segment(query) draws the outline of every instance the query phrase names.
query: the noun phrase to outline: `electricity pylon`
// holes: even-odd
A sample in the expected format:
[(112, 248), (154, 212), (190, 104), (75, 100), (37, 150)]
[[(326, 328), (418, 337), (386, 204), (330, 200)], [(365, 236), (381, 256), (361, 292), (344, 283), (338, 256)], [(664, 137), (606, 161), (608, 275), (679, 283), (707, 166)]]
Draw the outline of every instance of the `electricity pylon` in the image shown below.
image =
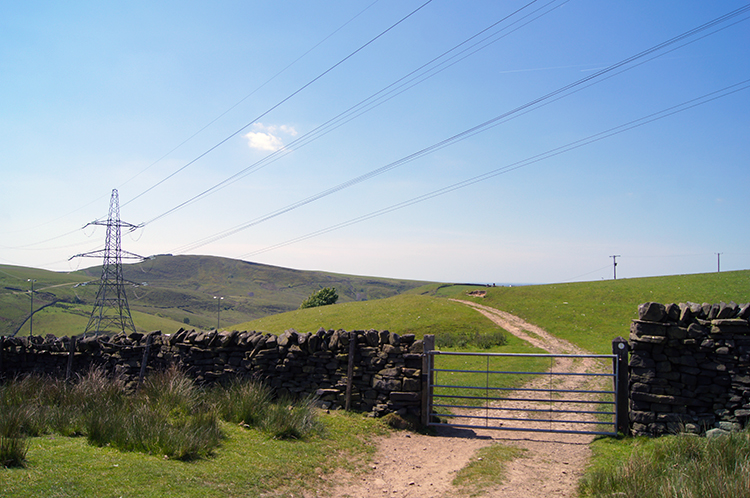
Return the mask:
[(84, 335), (91, 333), (95, 335), (102, 333), (108, 330), (120, 332), (129, 331), (136, 332), (130, 311), (124, 287), (124, 281), (122, 269), (122, 258), (144, 260), (141, 256), (121, 250), (121, 228), (125, 227), (133, 230), (140, 227), (120, 221), (118, 191), (113, 188), (110, 204), (108, 218), (106, 222), (96, 220), (84, 226), (97, 225), (107, 227), (105, 245), (104, 249), (72, 256), (70, 260), (76, 257), (103, 257), (103, 264), (100, 282), (94, 306), (85, 330)]

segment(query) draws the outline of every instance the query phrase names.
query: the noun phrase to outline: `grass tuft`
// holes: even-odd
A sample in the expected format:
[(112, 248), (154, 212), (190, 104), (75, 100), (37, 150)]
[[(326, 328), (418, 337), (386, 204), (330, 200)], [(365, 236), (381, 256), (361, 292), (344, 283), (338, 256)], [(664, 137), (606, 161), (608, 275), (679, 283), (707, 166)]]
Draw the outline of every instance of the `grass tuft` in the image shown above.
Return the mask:
[(640, 438), (617, 441), (606, 439), (594, 443), (595, 463), (587, 472), (580, 484), (581, 495), (589, 497), (620, 496), (624, 498), (691, 497), (719, 498), (730, 496), (740, 498), (750, 498), (750, 430), (714, 438), (708, 438), (685, 434), (658, 438), (653, 440)]
[(0, 466), (8, 468), (13, 467), (25, 467), (26, 463), (26, 457), (28, 449), (28, 440), (24, 437), (8, 437), (0, 435)]
[(272, 396), (271, 390), (263, 383), (252, 380), (245, 381), (234, 378), (226, 387), (218, 387), (210, 390), (210, 398), (217, 408), (220, 417), (225, 421), (253, 426), (259, 425), (263, 419), (268, 406), (271, 402)]
[(317, 420), (314, 404), (315, 397), (308, 397), (304, 399), (295, 401), (288, 398), (283, 398), (277, 402), (269, 405), (260, 427), (274, 439), (303, 439), (321, 430)]
[(32, 376), (0, 384), (0, 431), (3, 465), (20, 465), (25, 459), (27, 447), (26, 438), (52, 433), (67, 436), (83, 435), (92, 446), (139, 452), (181, 460), (192, 460), (212, 456), (224, 437), (219, 425), (221, 419), (251, 427), (257, 427), (275, 439), (303, 439), (320, 431), (313, 398), (296, 401), (289, 399), (272, 401), (270, 388), (260, 383), (249, 381), (235, 381), (227, 387), (219, 386), (206, 390), (200, 388), (180, 370), (174, 368), (148, 377), (137, 393), (128, 392), (122, 379), (109, 379), (102, 369), (93, 369), (72, 383)]
[(479, 449), (466, 466), (459, 471), (453, 481), (454, 485), (460, 488), (463, 493), (469, 496), (479, 496), (485, 493), (488, 488), (501, 484), (506, 477), (505, 464), (517, 458), (523, 457), (526, 450), (519, 448), (502, 444), (493, 444)]

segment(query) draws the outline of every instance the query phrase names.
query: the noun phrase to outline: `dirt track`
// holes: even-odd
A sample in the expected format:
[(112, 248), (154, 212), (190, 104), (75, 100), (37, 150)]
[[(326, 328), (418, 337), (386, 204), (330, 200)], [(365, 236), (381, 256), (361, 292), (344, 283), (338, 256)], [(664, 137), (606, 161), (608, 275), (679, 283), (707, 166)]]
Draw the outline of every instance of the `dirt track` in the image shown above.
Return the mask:
[[(474, 453), (481, 447), (492, 444), (506, 444), (526, 449), (526, 456), (508, 464), (508, 479), (499, 487), (489, 490), (484, 496), (518, 498), (553, 497), (567, 497), (576, 496), (577, 483), (590, 456), (589, 444), (593, 437), (588, 435), (500, 431), (496, 430), (440, 428), (436, 437), (404, 432), (399, 432), (378, 441), (378, 450), (372, 465), (372, 472), (319, 494), (336, 498), (354, 498), (380, 496), (427, 498), (459, 496), (451, 483), (456, 473), (467, 464)], [(502, 311), (467, 301), (453, 300), (472, 307), (509, 332), (548, 352), (556, 354), (583, 354), (588, 353), (574, 345), (551, 335), (542, 329)], [(584, 372), (602, 371), (604, 365), (594, 359), (573, 360), (561, 359), (553, 367), (555, 371)], [(591, 381), (584, 377), (566, 377), (564, 388), (580, 388)]]

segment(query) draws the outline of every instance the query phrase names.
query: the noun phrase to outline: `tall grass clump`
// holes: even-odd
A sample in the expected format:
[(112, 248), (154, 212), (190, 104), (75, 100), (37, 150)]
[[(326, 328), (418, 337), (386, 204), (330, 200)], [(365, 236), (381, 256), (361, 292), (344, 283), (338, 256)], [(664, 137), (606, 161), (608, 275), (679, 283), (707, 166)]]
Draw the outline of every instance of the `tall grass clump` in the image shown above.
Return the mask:
[(269, 408), (272, 398), (271, 389), (263, 383), (255, 380), (246, 380), (234, 379), (226, 386), (218, 386), (211, 390), (210, 396), (218, 411), (220, 417), (227, 422), (257, 426), (261, 424)]
[(7, 466), (24, 465), (28, 446), (26, 438), (52, 433), (68, 436), (84, 436), (91, 445), (165, 456), (172, 459), (191, 460), (211, 456), (224, 437), (219, 421), (223, 420), (258, 429), (274, 439), (303, 439), (319, 430), (313, 398), (296, 401), (285, 398), (273, 401), (271, 388), (259, 382), (236, 380), (228, 385), (205, 389), (198, 386), (183, 372), (175, 368), (149, 376), (136, 392), (128, 391), (123, 378), (109, 378), (103, 369), (94, 368), (71, 383), (55, 379), (30, 376), (0, 384), (0, 464)]
[(605, 463), (589, 470), (582, 480), (580, 486), (581, 494), (588, 497), (621, 496), (625, 498), (692, 498), (723, 498), (727, 497), (750, 498), (750, 430), (745, 431), (712, 438), (703, 438), (692, 435), (667, 436), (654, 440), (636, 440), (629, 456), (619, 463)]
[(181, 460), (191, 460), (211, 455), (222, 439), (216, 412), (210, 404), (204, 402), (200, 389), (181, 371), (174, 368), (150, 376), (135, 395), (119, 396), (114, 390), (102, 396), (99, 401), (86, 412), (86, 434), (90, 443), (99, 446), (109, 445), (124, 451), (138, 451)]
[(454, 331), (444, 334), (436, 335), (436, 349), (476, 347), (480, 349), (489, 349), (495, 346), (504, 346), (507, 342), (507, 337), (502, 330), (498, 330), (481, 331), (468, 331), (462, 330)]
[(0, 417), (0, 466), (7, 467), (17, 467), (25, 465), (28, 443), (26, 436), (22, 430), (26, 422), (31, 416), (30, 411), (31, 407), (27, 405), (2, 405), (0, 409), (2, 409), (2, 414)]
[(217, 409), (220, 417), (225, 421), (257, 428), (266, 433), (274, 439), (302, 439), (319, 431), (320, 427), (316, 416), (315, 397), (309, 397), (296, 400), (286, 395), (274, 400), (272, 391), (267, 385), (259, 381), (235, 379), (226, 386), (216, 387), (211, 391), (211, 398)]
[(276, 402), (268, 405), (267, 411), (260, 427), (274, 439), (302, 439), (320, 430), (315, 411), (315, 398), (308, 397), (300, 400), (293, 400), (289, 398), (282, 398)]

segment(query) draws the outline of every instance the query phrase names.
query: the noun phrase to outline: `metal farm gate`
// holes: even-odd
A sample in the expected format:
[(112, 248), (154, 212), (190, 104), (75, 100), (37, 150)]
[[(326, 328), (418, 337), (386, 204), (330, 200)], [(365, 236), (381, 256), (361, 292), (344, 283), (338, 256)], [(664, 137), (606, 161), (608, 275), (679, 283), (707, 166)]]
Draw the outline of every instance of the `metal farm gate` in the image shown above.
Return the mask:
[[(564, 355), (544, 354), (470, 353), (437, 351), (426, 348), (423, 365), (425, 395), (423, 409), (423, 422), (430, 426), (437, 426), (577, 434), (614, 435), (627, 432), (627, 343), (619, 337), (613, 343), (613, 354)], [(601, 364), (601, 360), (610, 365), (604, 371), (579, 368), (558, 368), (559, 362), (573, 363), (593, 359)], [(518, 370), (519, 363), (522, 368), (530, 363), (539, 369), (531, 371)], [(539, 367), (547, 358), (550, 364), (549, 370)]]

